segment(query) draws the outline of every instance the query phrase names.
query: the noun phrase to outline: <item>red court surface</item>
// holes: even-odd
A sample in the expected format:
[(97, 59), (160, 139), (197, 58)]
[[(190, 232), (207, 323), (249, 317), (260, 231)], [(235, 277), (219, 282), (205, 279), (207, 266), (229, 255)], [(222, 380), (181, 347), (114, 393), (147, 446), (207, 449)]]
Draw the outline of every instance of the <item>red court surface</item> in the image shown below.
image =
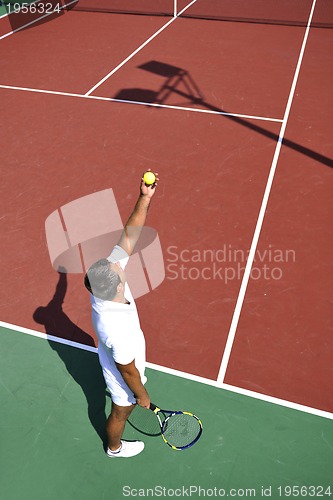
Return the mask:
[[(82, 285), (83, 275), (68, 275), (63, 304), (51, 302), (59, 277), (51, 266), (45, 236), (45, 220), (54, 210), (73, 200), (112, 187), (124, 223), (138, 196), (138, 180), (146, 167), (158, 171), (161, 179), (146, 223), (158, 231), (163, 251), (166, 277), (158, 288), (137, 300), (147, 343), (148, 362), (216, 381), (218, 375), (245, 269), (247, 256), (251, 247), (269, 175), (272, 170), (280, 131), (306, 31), (304, 26), (214, 22), (195, 19), (177, 19), (93, 91), (94, 86), (169, 20), (165, 17), (90, 14), (72, 11), (58, 18), (18, 32), (0, 41), (6, 57), (1, 64), (1, 94), (4, 146), (1, 151), (4, 168), (2, 200), (4, 204), (2, 250), (4, 270), (2, 278), (2, 321), (94, 346), (95, 339), (90, 319), (89, 298)], [(241, 310), (224, 380), (228, 384), (332, 413), (332, 316), (329, 294), (332, 287), (332, 121), (331, 117), (333, 73), (331, 57), (333, 46), (332, 29), (311, 28), (300, 70), (267, 207), (250, 278)], [(100, 96), (142, 102), (147, 105), (99, 100)], [(31, 92), (29, 88), (80, 95), (62, 95)], [(47, 318), (34, 312), (50, 303)], [(243, 116), (223, 115), (223, 111)], [(163, 104), (159, 109), (148, 104)]]
[[(332, 410), (332, 303), (332, 271), (331, 260), (333, 239), (332, 234), (332, 170), (328, 165), (332, 152), (332, 122), (331, 111), (333, 107), (332, 85), (333, 81), (332, 60), (330, 54), (332, 46), (332, 35), (329, 31), (313, 30), (310, 35), (285, 136), (300, 148), (283, 147), (258, 249), (262, 251), (272, 245), (276, 248), (294, 249), (295, 255), (295, 264), (290, 255), (285, 279), (269, 283), (258, 280), (251, 282), (246, 297), (226, 380), (261, 392), (268, 379), (275, 388), (275, 394), (284, 397), (287, 388), (289, 399), (308, 404), (310, 392), (313, 405)], [(261, 350), (264, 344), (270, 344), (270, 349)], [(236, 362), (240, 356), (242, 360), (242, 367)]]
[[(215, 108), (231, 112), (275, 118), (282, 118), (302, 39), (304, 35), (304, 29), (239, 23), (224, 23), (199, 20), (180, 19), (169, 27), (143, 50), (138, 53), (124, 68), (94, 91), (93, 95), (122, 98), (131, 95), (129, 89), (146, 89), (157, 93), (168, 78), (158, 73), (153, 74), (154, 66), (153, 62), (170, 65), (184, 71), (184, 75), (174, 92), (170, 93), (164, 103), (174, 105), (193, 106), (211, 109)], [(186, 84), (193, 89), (197, 86), (197, 94), (202, 96), (204, 102), (200, 105), (186, 97), (188, 90)], [(152, 71), (148, 70), (151, 62)]]
[(166, 22), (159, 17), (142, 17), (138, 23), (137, 16), (129, 15), (117, 15), (115, 20), (110, 24), (110, 16), (103, 16), (99, 14), (76, 12), (68, 12), (49, 21), (16, 33), (14, 37), (7, 37), (1, 41), (2, 48), (8, 56), (2, 61), (2, 84), (31, 87), (43, 89), (76, 93), (84, 93), (108, 72), (108, 68), (116, 66)]

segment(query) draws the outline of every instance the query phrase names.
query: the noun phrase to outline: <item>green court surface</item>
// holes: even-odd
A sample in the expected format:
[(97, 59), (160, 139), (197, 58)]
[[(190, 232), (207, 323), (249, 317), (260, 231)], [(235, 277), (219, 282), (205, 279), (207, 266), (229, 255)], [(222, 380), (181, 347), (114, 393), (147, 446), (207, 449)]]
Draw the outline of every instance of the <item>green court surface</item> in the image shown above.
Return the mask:
[(129, 439), (144, 439), (146, 446), (144, 453), (130, 459), (108, 459), (104, 453), (102, 441), (104, 432), (105, 411), (109, 411), (110, 401), (106, 394), (97, 354), (2, 328), (0, 332), (1, 384), (1, 449), (0, 453), (1, 497), (5, 500), (95, 500), (140, 497), (220, 498), (226, 496), (237, 498), (285, 498), (297, 496), (304, 498), (328, 498), (333, 497), (332, 476), (333, 454), (333, 426), (330, 420), (155, 371), (149, 369), (147, 387), (154, 402), (165, 408), (186, 409), (195, 412), (203, 421), (204, 431), (198, 443), (186, 451), (174, 451), (164, 444), (160, 436), (152, 437), (142, 436), (127, 423), (124, 438)]

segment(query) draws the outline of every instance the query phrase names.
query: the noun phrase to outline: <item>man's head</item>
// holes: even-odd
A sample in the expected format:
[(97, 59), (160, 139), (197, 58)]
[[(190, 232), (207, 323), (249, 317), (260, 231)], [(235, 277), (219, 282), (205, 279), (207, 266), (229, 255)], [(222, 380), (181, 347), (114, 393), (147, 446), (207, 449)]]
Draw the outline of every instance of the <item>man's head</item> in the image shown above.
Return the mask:
[(84, 281), (85, 286), (89, 291), (91, 293), (98, 298), (105, 300), (113, 300), (118, 294), (123, 292), (126, 279), (125, 272), (121, 267), (119, 262), (115, 263), (111, 263), (106, 259), (101, 259), (96, 262), (90, 267), (85, 276)]

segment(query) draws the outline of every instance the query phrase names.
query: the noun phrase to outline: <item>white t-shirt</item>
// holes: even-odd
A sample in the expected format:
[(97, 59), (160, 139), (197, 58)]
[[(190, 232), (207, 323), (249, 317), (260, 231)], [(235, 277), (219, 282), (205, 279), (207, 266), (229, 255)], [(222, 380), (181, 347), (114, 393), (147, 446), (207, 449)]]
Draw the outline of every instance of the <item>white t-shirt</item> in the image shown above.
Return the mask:
[[(145, 368), (145, 341), (143, 333), (141, 329), (136, 305), (127, 282), (125, 284), (124, 296), (128, 300), (129, 304), (125, 304), (99, 299), (91, 294), (92, 316), (92, 322), (98, 338), (98, 351), (100, 363), (102, 367), (103, 373), (107, 386), (111, 392), (112, 400), (117, 404), (124, 406), (135, 403), (135, 399), (116, 366), (115, 362), (125, 365), (135, 360), (135, 365), (139, 372), (143, 384), (147, 380), (144, 374)], [(108, 258), (110, 262), (120, 262), (122, 269), (125, 269), (129, 259), (127, 252), (117, 245), (116, 245)]]

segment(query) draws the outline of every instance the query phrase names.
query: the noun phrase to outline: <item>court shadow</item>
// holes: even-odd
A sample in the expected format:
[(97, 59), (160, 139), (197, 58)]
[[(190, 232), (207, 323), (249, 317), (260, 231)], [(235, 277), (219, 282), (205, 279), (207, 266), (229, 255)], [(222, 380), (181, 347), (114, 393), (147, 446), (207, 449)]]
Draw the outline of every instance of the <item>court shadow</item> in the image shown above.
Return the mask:
[(105, 430), (106, 420), (105, 408), (106, 402), (106, 387), (98, 357), (95, 353), (73, 347), (57, 341), (53, 340), (54, 337), (65, 338), (87, 345), (94, 346), (93, 339), (85, 332), (73, 323), (70, 319), (64, 312), (62, 307), (67, 289), (67, 275), (63, 272), (59, 272), (59, 277), (55, 292), (51, 300), (46, 306), (37, 308), (33, 314), (33, 318), (35, 322), (44, 326), (46, 334), (51, 337), (48, 340), (50, 347), (55, 351), (64, 364), (69, 374), (81, 388), (85, 396), (87, 402), (88, 416), (91, 424), (100, 438), (104, 447), (106, 443), (106, 434)]
[(130, 88), (128, 89), (124, 89), (119, 92), (116, 96), (117, 100), (122, 101), (138, 102), (151, 103), (157, 103), (157, 92), (144, 89), (136, 88)]
[[(185, 99), (188, 107), (192, 107), (197, 106), (220, 114), (224, 117), (239, 124), (276, 142), (280, 141), (279, 135), (270, 131), (248, 119), (236, 116), (227, 110), (211, 104), (205, 100), (205, 97), (189, 72), (185, 69), (161, 62), (152, 60), (138, 66), (138, 69), (150, 72), (164, 79), (158, 90), (133, 88), (131, 89), (121, 89), (112, 98), (141, 104), (145, 104), (167, 105), (167, 100), (171, 95), (180, 97)], [(288, 139), (284, 137), (282, 142), (285, 147), (292, 149), (325, 165), (331, 168), (333, 167), (333, 160), (313, 150)], [(145, 96), (149, 96), (149, 100), (144, 100)], [(181, 104), (173, 104), (174, 108)]]

